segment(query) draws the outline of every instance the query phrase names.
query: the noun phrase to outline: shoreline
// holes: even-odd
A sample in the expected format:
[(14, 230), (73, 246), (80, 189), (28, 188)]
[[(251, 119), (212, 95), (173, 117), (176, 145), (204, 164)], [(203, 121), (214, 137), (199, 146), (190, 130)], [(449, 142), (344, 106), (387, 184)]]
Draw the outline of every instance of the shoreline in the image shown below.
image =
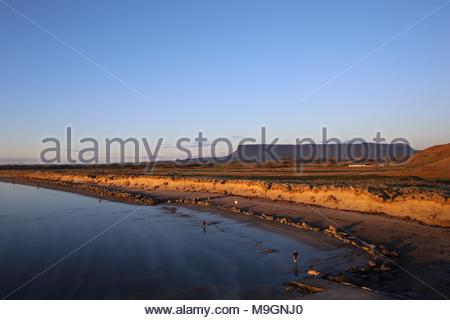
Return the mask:
[[(301, 205), (284, 201), (273, 201), (233, 195), (224, 195), (208, 192), (191, 192), (160, 190), (145, 190), (129, 187), (119, 187), (91, 185), (69, 182), (41, 181), (37, 179), (25, 179), (0, 177), (0, 181), (41, 187), (79, 194), (99, 198), (100, 193), (105, 200), (125, 202), (131, 204), (158, 205), (170, 205), (193, 206), (200, 209), (219, 211), (223, 213), (246, 217), (252, 217), (255, 223), (265, 225), (272, 230), (280, 227), (295, 233), (308, 232), (314, 238), (327, 236), (343, 246), (353, 248), (354, 253), (349, 257), (347, 263), (350, 269), (338, 275), (323, 275), (333, 282), (346, 285), (354, 285), (360, 288), (371, 288), (375, 291), (383, 292), (388, 295), (383, 297), (389, 299), (389, 295), (408, 298), (443, 298), (435, 292), (415, 281), (401, 269), (419, 270), (424, 267), (418, 260), (411, 264), (411, 258), (417, 258), (424, 250), (429, 251), (429, 247), (419, 251), (414, 254), (391, 241), (380, 241), (380, 236), (387, 234), (382, 229), (392, 224), (410, 227), (400, 233), (401, 243), (414, 233), (410, 229), (424, 228), (429, 230), (424, 234), (437, 233), (448, 233), (446, 228), (439, 228), (423, 225), (416, 222), (406, 221), (382, 215), (371, 215), (355, 212), (350, 212), (319, 207), (313, 208), (307, 205)], [(357, 230), (347, 231), (353, 227), (342, 221), (338, 221), (337, 225), (317, 221), (317, 215), (313, 211), (318, 211), (326, 216), (333, 212), (332, 222), (340, 214), (342, 218), (349, 218), (355, 221), (354, 217), (365, 218), (366, 226), (371, 224), (373, 219), (383, 221), (381, 230), (373, 225), (371, 230), (365, 230), (361, 233)], [(438, 279), (446, 279), (447, 273), (445, 265), (433, 271), (434, 276)], [(366, 265), (351, 265), (365, 259)], [(315, 283), (321, 279), (311, 278), (309, 283)], [(443, 280), (444, 290), (448, 288), (447, 282)], [(416, 239), (416, 243), (430, 240)], [(315, 294), (310, 297), (314, 299), (321, 294)], [(446, 245), (450, 249), (450, 244), (446, 239)], [(375, 230), (379, 237), (373, 237)], [(436, 277), (436, 270), (440, 276)], [(443, 292), (441, 287), (438, 293)], [(308, 216), (305, 211), (310, 211)], [(237, 207), (234, 201), (238, 201)], [(343, 225), (344, 229), (338, 228)], [(280, 215), (280, 211), (285, 213)]]
[[(290, 298), (313, 299), (393, 299), (391, 295), (360, 285), (348, 282), (352, 280), (342, 276), (343, 272), (349, 271), (353, 263), (364, 263), (365, 259), (361, 259), (361, 253), (357, 249), (346, 246), (332, 237), (326, 237), (317, 232), (322, 230), (308, 230), (312, 232), (299, 232), (289, 224), (275, 223), (271, 220), (261, 219), (259, 215), (251, 216), (227, 209), (222, 206), (204, 206), (204, 200), (195, 200), (188, 197), (179, 198), (176, 193), (162, 197), (159, 195), (157, 200), (146, 201), (148, 195), (138, 197), (143, 194), (136, 191), (131, 193), (123, 190), (76, 185), (64, 185), (46, 182), (0, 178), (0, 183), (7, 183), (47, 189), (86, 196), (104, 200), (136, 205), (151, 206), (161, 206), (162, 209), (169, 210), (174, 206), (221, 214), (234, 218), (271, 232), (282, 234), (315, 247), (319, 250), (333, 252), (309, 267), (310, 270), (316, 271), (317, 265), (321, 276), (316, 278), (312, 277), (293, 279), (283, 285)], [(211, 195), (210, 200), (224, 197)], [(100, 189), (104, 196), (100, 198), (98, 193)], [(178, 197), (178, 201), (172, 200)]]
[(92, 172), (70, 172), (54, 170), (35, 171), (31, 170), (0, 170), (0, 178), (20, 179), (65, 184), (63, 183), (93, 185), (107, 188), (152, 191), (156, 190), (160, 191), (204, 193), (239, 196), (274, 201), (285, 201), (303, 205), (318, 206), (338, 210), (360, 212), (367, 214), (380, 214), (410, 221), (417, 221), (426, 225), (450, 228), (450, 201), (448, 188), (423, 188), (412, 186), (393, 186), (375, 183), (361, 186), (336, 184), (332, 185), (320, 185), (304, 183), (269, 182), (261, 180), (209, 178), (135, 175), (119, 173)]

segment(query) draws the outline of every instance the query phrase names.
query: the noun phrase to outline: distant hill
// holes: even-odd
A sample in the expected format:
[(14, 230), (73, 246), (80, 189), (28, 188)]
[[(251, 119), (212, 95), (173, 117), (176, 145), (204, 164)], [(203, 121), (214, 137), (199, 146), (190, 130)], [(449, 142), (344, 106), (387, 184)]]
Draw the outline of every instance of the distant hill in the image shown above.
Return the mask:
[[(305, 162), (332, 162), (367, 161), (387, 161), (406, 161), (417, 152), (407, 144), (386, 144), (364, 143), (358, 143), (350, 144), (346, 143), (340, 144), (305, 144), (299, 146), (293, 145), (274, 145), (271, 150), (277, 160), (296, 160), (300, 155), (300, 159)], [(249, 161), (256, 161), (271, 160), (270, 154), (264, 151), (269, 146), (258, 144), (248, 144), (244, 145), (239, 145), (237, 150), (232, 154), (233, 160), (240, 161), (244, 160)]]
[(450, 144), (446, 144), (442, 145), (437, 145), (426, 149), (416, 154), (407, 162), (405, 166), (406, 172), (410, 175), (418, 176), (424, 178), (450, 179)]

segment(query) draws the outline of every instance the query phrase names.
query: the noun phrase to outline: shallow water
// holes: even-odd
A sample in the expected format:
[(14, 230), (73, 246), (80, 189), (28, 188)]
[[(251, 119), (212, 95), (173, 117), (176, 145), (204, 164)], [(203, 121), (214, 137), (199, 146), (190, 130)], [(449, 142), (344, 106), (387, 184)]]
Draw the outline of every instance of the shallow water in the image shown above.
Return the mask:
[[(0, 183), (0, 296), (12, 299), (188, 299), (280, 298), (284, 296), (283, 283), (303, 275), (310, 263), (317, 260), (324, 253), (297, 239), (259, 227), (251, 220), (239, 219), (222, 214), (171, 206), (142, 207), (114, 202), (58, 191), (19, 185)], [(301, 255), (301, 265), (296, 271), (291, 261), (292, 249), (297, 249)], [(210, 224), (205, 229), (201, 226), (204, 219)], [(275, 249), (270, 254), (264, 249)]]

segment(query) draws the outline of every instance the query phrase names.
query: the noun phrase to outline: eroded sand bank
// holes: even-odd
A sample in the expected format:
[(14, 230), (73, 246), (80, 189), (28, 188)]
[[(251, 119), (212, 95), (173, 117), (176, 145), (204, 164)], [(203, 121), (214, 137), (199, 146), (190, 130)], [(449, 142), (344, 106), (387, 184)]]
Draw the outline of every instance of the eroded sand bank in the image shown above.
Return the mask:
[(280, 200), (313, 205), (317, 205), (328, 208), (363, 212), (368, 213), (381, 213), (399, 218), (416, 220), (425, 224), (443, 227), (450, 227), (450, 203), (447, 195), (443, 192), (432, 190), (422, 190), (418, 188), (364, 187), (342, 186), (317, 186), (299, 183), (284, 183), (237, 179), (229, 180), (222, 179), (155, 176), (137, 176), (108, 174), (102, 175), (89, 175), (64, 173), (44, 171), (0, 171), (0, 177), (14, 177), (20, 179), (39, 180), (51, 182), (63, 182), (92, 184), (100, 186), (124, 187), (150, 191), (159, 190), (194, 192), (206, 192), (222, 194), (231, 194), (240, 196), (271, 200)]

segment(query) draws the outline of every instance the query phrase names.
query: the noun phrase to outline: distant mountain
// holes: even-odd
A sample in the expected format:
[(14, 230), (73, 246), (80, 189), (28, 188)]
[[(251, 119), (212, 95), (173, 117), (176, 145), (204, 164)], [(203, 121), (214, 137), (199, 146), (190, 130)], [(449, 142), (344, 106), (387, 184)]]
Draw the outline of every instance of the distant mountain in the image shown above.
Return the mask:
[(239, 145), (238, 149), (232, 154), (233, 161), (242, 161), (255, 162), (275, 160), (294, 160), (299, 159), (304, 162), (345, 162), (384, 161), (389, 162), (394, 161), (399, 162), (403, 162), (407, 160), (417, 152), (407, 144), (386, 144), (364, 143), (355, 143), (351, 144), (347, 143), (337, 144), (305, 144), (299, 146), (293, 145), (275, 145), (270, 149), (269, 145), (253, 144)]

